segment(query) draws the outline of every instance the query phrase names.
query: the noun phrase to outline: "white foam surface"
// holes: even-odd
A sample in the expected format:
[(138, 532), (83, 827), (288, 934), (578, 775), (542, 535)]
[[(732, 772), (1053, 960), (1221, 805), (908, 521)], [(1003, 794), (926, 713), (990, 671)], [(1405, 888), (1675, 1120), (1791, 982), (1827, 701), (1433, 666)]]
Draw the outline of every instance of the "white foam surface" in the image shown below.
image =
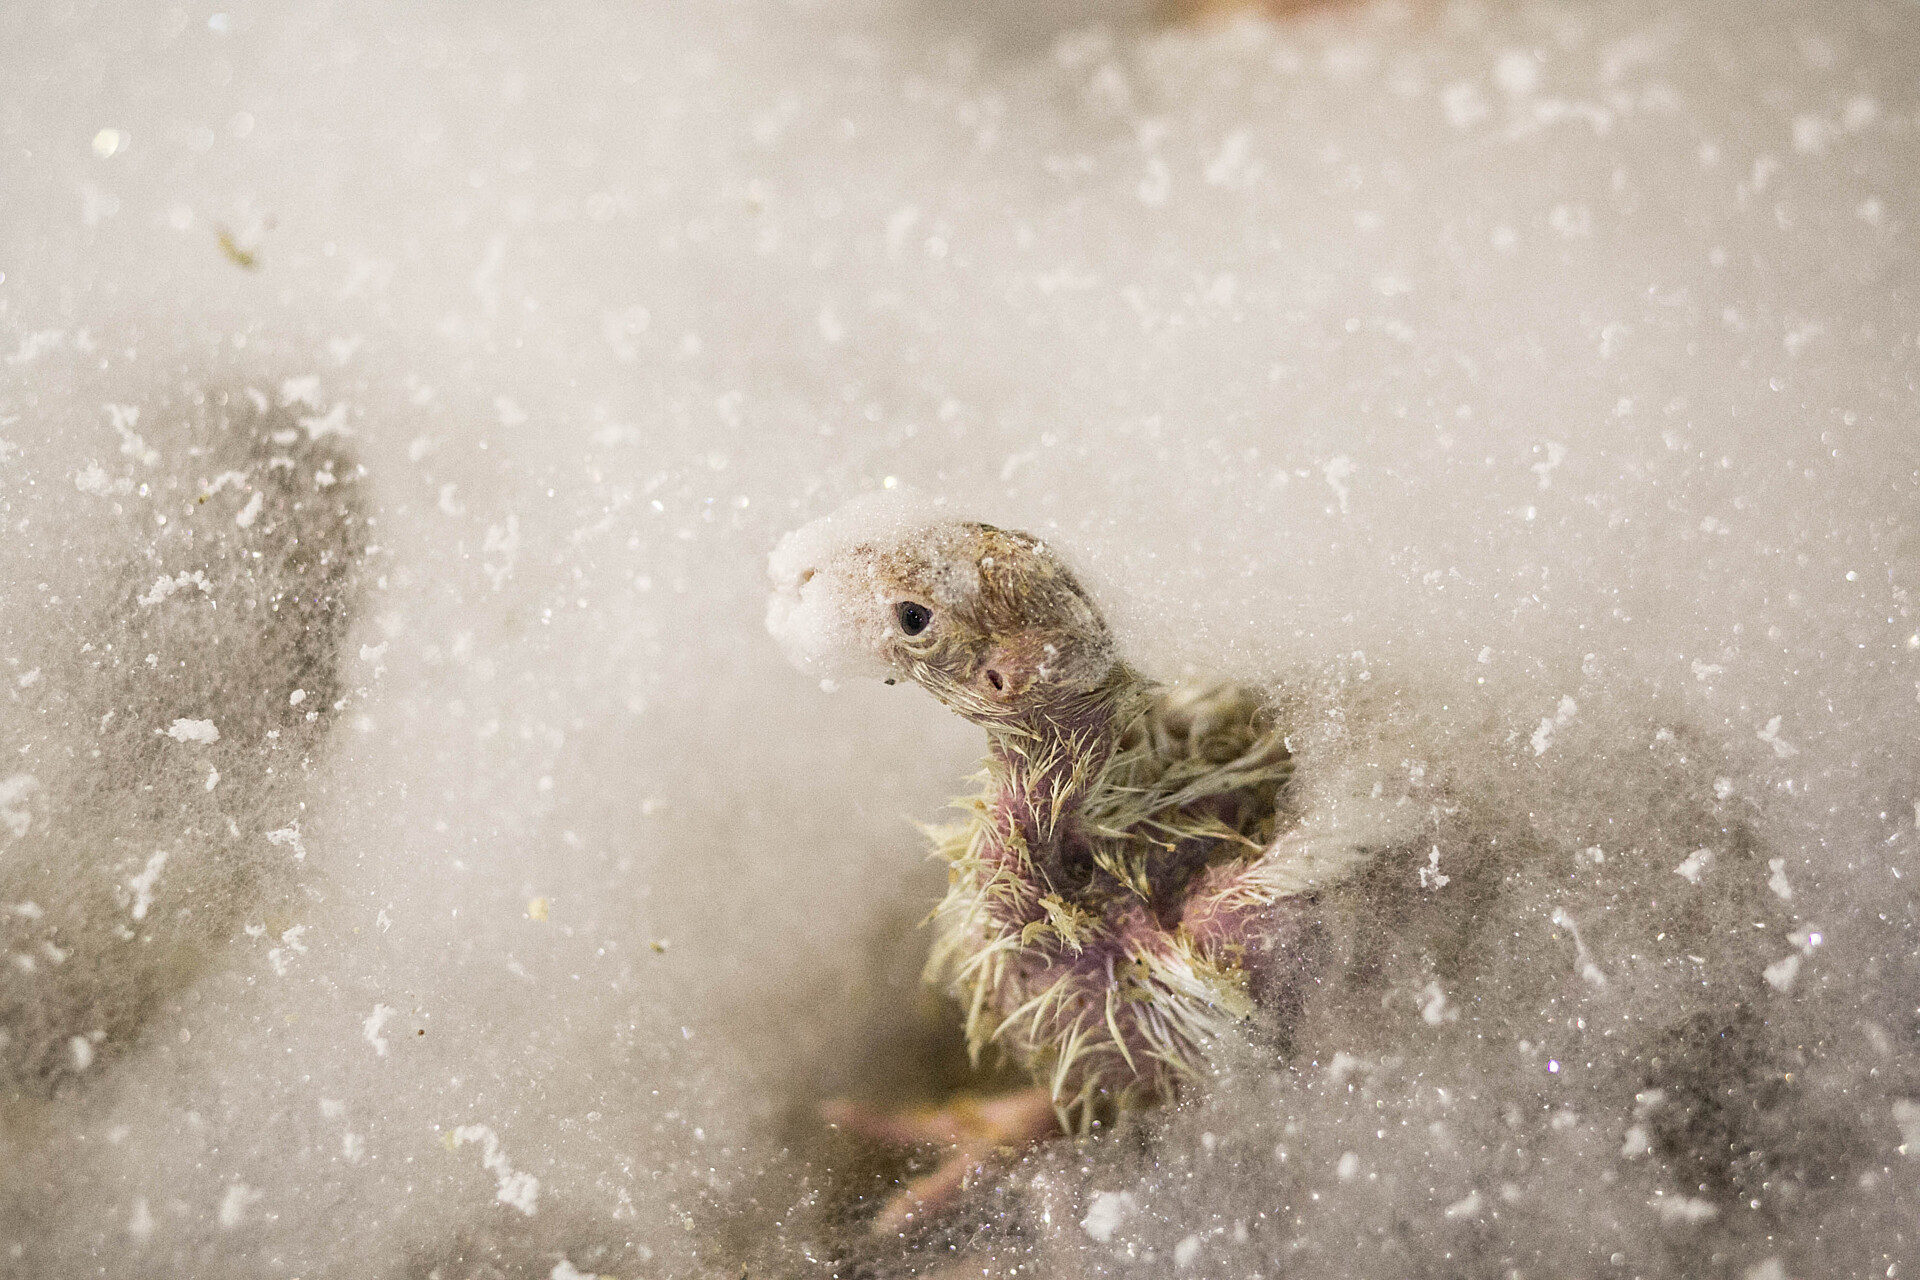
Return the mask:
[[(1131, 5), (865, 0), (268, 5), (109, 4), (0, 7), (0, 1059), (41, 1064), (0, 1084), (0, 1273), (147, 1277), (827, 1274), (836, 1251), (874, 1275), (969, 1274), (1885, 1276), (1912, 1266), (1920, 619), (1916, 614), (1920, 17), (1910, 3), (1351, 4), (1285, 20), (1164, 26)], [(852, 531), (808, 522), (890, 487), (1057, 543), (1085, 577), (1133, 662), (1161, 677), (1230, 673), (1295, 691), (1303, 741), (1461, 796), (1454, 835), (1406, 865), (1408, 886), (1488, 929), (1467, 956), (1389, 948), (1362, 1017), (1326, 1018), (1286, 1054), (1254, 1036), (1191, 1099), (1128, 1135), (1042, 1150), (977, 1188), (936, 1240), (867, 1242), (845, 1224), (900, 1171), (814, 1121), (822, 1097), (917, 1097), (954, 1084), (916, 976), (941, 878), (913, 828), (965, 787), (980, 738), (928, 700), (860, 681), (821, 697), (849, 650), (806, 594), (767, 619), (766, 583)], [(235, 643), (234, 547), (288, 573), (263, 485), (290, 472), (316, 503), (356, 485), (373, 523), (335, 691)], [(188, 405), (206, 387), (249, 398), (290, 434), (253, 463), (205, 452)], [(1658, 1037), (1727, 983), (1752, 1019)], [(1725, 1123), (1731, 1162), (1704, 1167), (1673, 1136)], [(1764, 905), (1766, 928), (1696, 907), (1738, 886)], [(1522, 844), (1543, 856), (1490, 886), (1474, 870)]]

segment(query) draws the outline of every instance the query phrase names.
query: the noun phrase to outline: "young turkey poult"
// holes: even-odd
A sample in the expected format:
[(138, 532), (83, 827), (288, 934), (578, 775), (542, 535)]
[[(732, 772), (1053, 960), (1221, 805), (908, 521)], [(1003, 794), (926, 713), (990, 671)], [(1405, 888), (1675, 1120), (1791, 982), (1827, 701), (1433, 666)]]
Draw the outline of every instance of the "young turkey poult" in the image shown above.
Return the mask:
[(1167, 1099), (1202, 1069), (1213, 1042), (1260, 1010), (1284, 1026), (1315, 979), (1312, 895), (1413, 834), (1428, 810), (1379, 785), (1377, 769), (1328, 769), (1295, 780), (1295, 761), (1274, 703), (1260, 690), (1226, 682), (1169, 689), (1120, 660), (1101, 612), (1044, 540), (989, 525), (934, 518), (895, 495), (877, 495), (786, 535), (770, 558), (769, 629), (795, 664), (816, 674), (910, 679), (988, 733), (981, 790), (957, 803), (966, 818), (932, 833), (951, 886), (931, 918), (935, 934), (926, 977), (959, 1000), (973, 1056), (993, 1045), (1033, 1072), (1035, 1090), (914, 1113), (883, 1113), (850, 1103), (830, 1104), (828, 1117), (886, 1141), (950, 1143), (949, 1157), (882, 1210), (875, 1229), (893, 1230), (945, 1200), (995, 1147), (1087, 1127), (1096, 1115)]

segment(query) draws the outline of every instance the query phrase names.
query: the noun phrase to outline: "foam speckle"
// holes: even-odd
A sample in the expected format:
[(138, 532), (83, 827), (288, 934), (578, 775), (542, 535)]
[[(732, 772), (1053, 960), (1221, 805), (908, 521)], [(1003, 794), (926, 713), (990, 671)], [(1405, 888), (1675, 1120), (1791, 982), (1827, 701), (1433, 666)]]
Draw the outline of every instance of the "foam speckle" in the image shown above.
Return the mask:
[(173, 721), (165, 731), (167, 736), (178, 742), (210, 745), (220, 740), (219, 730), (211, 720), (201, 719), (180, 718)]

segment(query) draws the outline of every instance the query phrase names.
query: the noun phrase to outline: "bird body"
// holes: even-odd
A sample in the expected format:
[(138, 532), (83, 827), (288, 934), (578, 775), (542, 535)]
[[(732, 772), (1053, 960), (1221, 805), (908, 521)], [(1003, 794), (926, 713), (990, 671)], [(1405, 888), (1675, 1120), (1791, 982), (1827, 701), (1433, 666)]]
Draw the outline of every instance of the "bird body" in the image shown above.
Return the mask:
[(936, 936), (927, 970), (929, 980), (951, 991), (965, 1011), (968, 1044), (975, 1057), (994, 1046), (1029, 1066), (1069, 1125), (1085, 1125), (1102, 1105), (1132, 1106), (1164, 1098), (1199, 1069), (1210, 1042), (1252, 1014), (1274, 946), (1294, 915), (1259, 866), (1278, 819), (1276, 803), (1292, 771), (1292, 758), (1259, 697), (1240, 685), (1174, 692), (1150, 684), (1125, 667), (1064, 721), (989, 729), (990, 747), (979, 793), (960, 802), (965, 820), (930, 832), (951, 877), (948, 893), (933, 915)]
[(1257, 689), (1234, 683), (1163, 687), (1119, 660), (1105, 622), (1070, 570), (1041, 539), (988, 525), (927, 519), (876, 504), (856, 506), (788, 535), (772, 556), (769, 628), (798, 665), (827, 673), (851, 670), (913, 681), (987, 732), (988, 750), (978, 792), (957, 803), (963, 819), (928, 831), (949, 871), (949, 891), (931, 916), (935, 934), (926, 976), (959, 999), (974, 1057), (995, 1048), (1030, 1068), (1064, 1128), (1084, 1128), (1102, 1111), (1163, 1101), (1204, 1066), (1211, 1045), (1262, 1008), (1284, 1017), (1298, 1007), (1315, 965), (1311, 897), (1405, 835), (1406, 796), (1384, 795), (1377, 777), (1331, 773), (1302, 789), (1278, 704)]

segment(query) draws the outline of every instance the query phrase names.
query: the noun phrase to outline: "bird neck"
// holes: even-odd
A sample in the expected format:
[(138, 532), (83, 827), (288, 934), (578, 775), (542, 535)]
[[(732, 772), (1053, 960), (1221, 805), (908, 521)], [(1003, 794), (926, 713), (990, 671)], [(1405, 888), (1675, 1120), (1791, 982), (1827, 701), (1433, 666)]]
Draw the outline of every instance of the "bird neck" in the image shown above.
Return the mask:
[(1057, 844), (1128, 730), (1145, 710), (1154, 686), (1130, 667), (1118, 662), (1103, 683), (1090, 690), (1063, 694), (987, 724), (989, 758), (1009, 811), (1005, 814), (1036, 853)]

